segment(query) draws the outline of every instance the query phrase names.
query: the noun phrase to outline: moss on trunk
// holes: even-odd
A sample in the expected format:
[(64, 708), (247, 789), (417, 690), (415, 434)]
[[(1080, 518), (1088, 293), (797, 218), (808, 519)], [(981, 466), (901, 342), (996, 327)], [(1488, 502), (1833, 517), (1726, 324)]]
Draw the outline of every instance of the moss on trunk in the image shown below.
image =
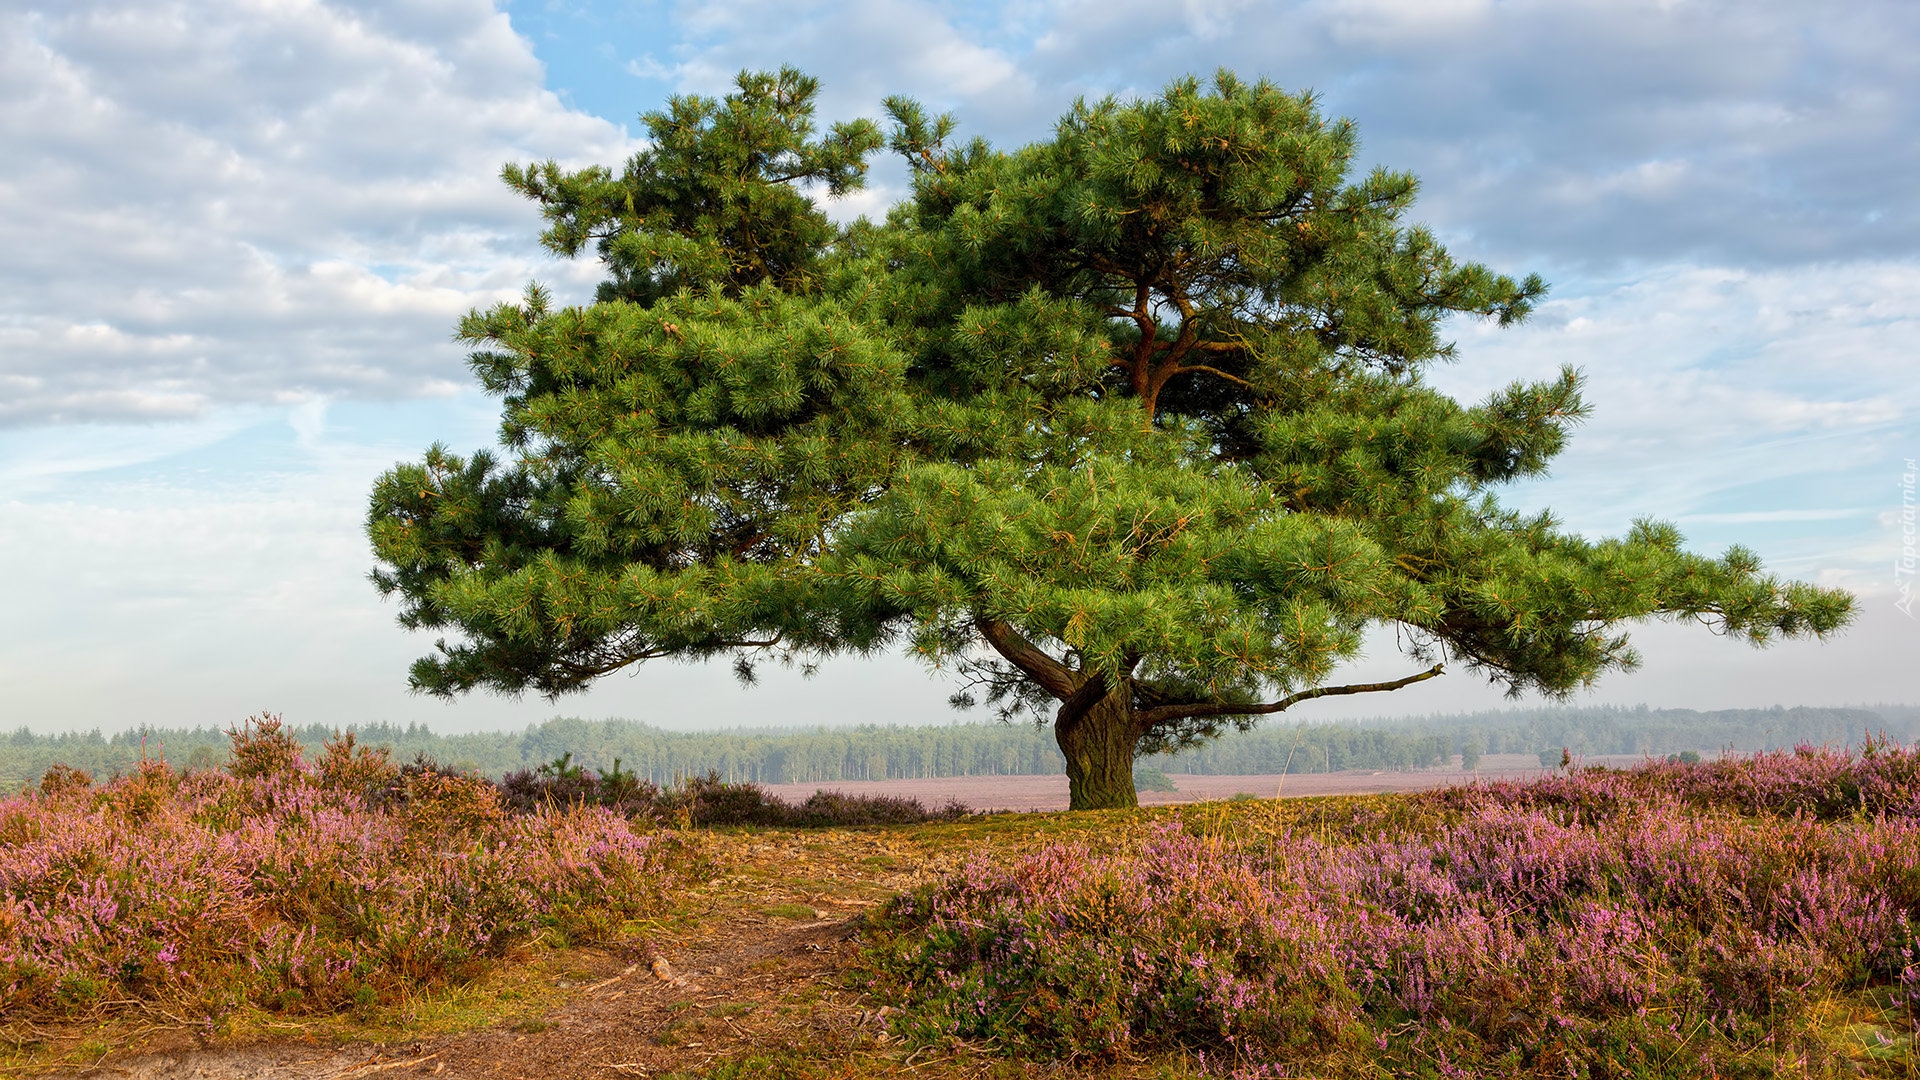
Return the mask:
[(1139, 805), (1133, 775), (1134, 751), (1137, 735), (1127, 689), (1123, 686), (1092, 703), (1077, 715), (1070, 713), (1074, 702), (1062, 704), (1054, 724), (1056, 739), (1065, 759), (1070, 788), (1070, 810), (1133, 808)]

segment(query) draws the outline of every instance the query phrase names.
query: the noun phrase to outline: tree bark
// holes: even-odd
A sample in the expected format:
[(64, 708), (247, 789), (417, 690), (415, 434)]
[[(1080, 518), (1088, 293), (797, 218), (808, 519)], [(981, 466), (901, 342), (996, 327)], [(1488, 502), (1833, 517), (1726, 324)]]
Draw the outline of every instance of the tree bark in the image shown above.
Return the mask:
[(1077, 694), (1060, 704), (1054, 727), (1056, 740), (1064, 756), (1070, 786), (1070, 810), (1132, 808), (1139, 805), (1133, 776), (1134, 748), (1138, 738), (1127, 687), (1124, 683), (1099, 697)]

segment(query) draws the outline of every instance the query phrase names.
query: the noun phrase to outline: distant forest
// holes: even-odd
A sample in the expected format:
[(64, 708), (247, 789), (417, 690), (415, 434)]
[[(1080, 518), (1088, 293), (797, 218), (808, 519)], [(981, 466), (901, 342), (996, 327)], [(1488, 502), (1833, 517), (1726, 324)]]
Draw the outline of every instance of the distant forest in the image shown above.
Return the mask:
[[(1464, 714), (1340, 722), (1265, 722), (1251, 731), (1229, 734), (1205, 746), (1142, 761), (1170, 773), (1260, 774), (1431, 768), (1484, 754), (1526, 753), (1556, 762), (1563, 747), (1577, 756), (1624, 754), (1663, 756), (1692, 750), (1706, 755), (1813, 744), (1856, 745), (1869, 733), (1909, 743), (1920, 739), (1920, 705), (1877, 705), (1860, 707), (1704, 711), (1617, 707), (1542, 707)], [(571, 755), (571, 763), (602, 772), (614, 764), (663, 786), (683, 777), (713, 772), (730, 781), (793, 783), (963, 776), (1058, 774), (1064, 769), (1050, 729), (1023, 724), (965, 723), (941, 726), (878, 726), (678, 732), (631, 721), (558, 718), (522, 730), (439, 735), (424, 726), (367, 725), (350, 728), (362, 744), (389, 747), (396, 762), (423, 756), (495, 778)], [(224, 765), (229, 739), (223, 728), (145, 729), (104, 736), (99, 732), (42, 735), (23, 728), (0, 738), (0, 792), (19, 790), (56, 762), (88, 771), (99, 779), (130, 770), (144, 754), (183, 768), (204, 769)], [(295, 732), (312, 757), (336, 729), (314, 724)]]

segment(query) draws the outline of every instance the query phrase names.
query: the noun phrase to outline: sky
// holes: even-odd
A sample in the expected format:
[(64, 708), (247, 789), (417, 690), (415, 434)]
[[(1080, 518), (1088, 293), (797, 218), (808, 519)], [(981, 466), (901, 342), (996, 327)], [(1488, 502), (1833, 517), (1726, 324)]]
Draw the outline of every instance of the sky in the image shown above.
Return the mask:
[[(823, 81), (820, 122), (876, 116), (887, 94), (910, 94), (1002, 147), (1042, 138), (1075, 98), (1150, 96), (1174, 78), (1224, 68), (1320, 95), (1324, 112), (1357, 122), (1364, 161), (1421, 177), (1416, 211), (1459, 257), (1551, 281), (1551, 297), (1519, 328), (1450, 323), (1461, 357), (1431, 380), (1466, 401), (1570, 363), (1585, 371), (1592, 414), (1548, 476), (1506, 489), (1503, 499), (1593, 537), (1619, 534), (1643, 515), (1675, 522), (1698, 552), (1748, 545), (1775, 574), (1854, 590), (1860, 617), (1836, 639), (1756, 650), (1693, 625), (1637, 629), (1643, 669), (1609, 676), (1574, 702), (1705, 708), (1919, 701), (1920, 624), (1912, 600), (1914, 476), (1920, 423), (1920, 6), (1901, 0), (1831, 4), (1686, 0), (1007, 0), (1003, 3), (488, 0), (62, 0), (57, 5), (0, 0), (0, 566), (0, 727), (46, 731), (233, 724), (262, 711), (303, 724), (425, 723), (444, 731), (521, 726), (556, 715), (621, 716), (684, 729), (776, 723), (951, 722), (950, 684), (903, 659), (831, 662), (812, 681), (779, 672), (743, 690), (725, 665), (643, 664), (559, 703), (476, 694), (450, 703), (408, 693), (405, 668), (433, 639), (404, 631), (371, 585), (363, 518), (374, 477), (440, 441), (463, 453), (494, 444), (500, 406), (478, 390), (450, 333), (460, 316), (542, 282), (568, 303), (589, 300), (597, 265), (552, 260), (537, 246), (538, 212), (497, 180), (505, 161), (617, 165), (644, 145), (640, 116), (677, 94), (725, 94), (737, 71), (795, 65)], [(1301, 720), (1500, 707), (1499, 690), (1463, 670), (1395, 693), (1311, 702)], [(879, 214), (906, 193), (900, 168), (877, 162), (869, 188), (828, 207), (837, 218)], [(1386, 634), (1339, 681), (1411, 673)]]

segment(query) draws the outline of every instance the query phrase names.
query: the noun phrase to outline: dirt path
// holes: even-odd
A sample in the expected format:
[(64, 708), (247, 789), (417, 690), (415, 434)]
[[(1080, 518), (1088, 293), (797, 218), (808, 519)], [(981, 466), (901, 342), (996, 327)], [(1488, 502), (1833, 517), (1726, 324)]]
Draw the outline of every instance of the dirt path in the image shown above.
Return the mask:
[(110, 1055), (94, 1069), (35, 1074), (151, 1080), (353, 1080), (412, 1077), (554, 1080), (577, 1077), (703, 1076), (718, 1063), (792, 1053), (818, 1062), (867, 1056), (884, 1072), (891, 1057), (884, 1017), (868, 1009), (839, 974), (853, 961), (858, 916), (891, 896), (956, 865), (962, 856), (928, 849), (894, 832), (876, 830), (709, 836), (719, 874), (687, 895), (669, 930), (615, 949), (568, 951), (563, 971), (551, 976), (566, 993), (557, 1007), (501, 1026), (392, 1044), (323, 1048), (285, 1040), (234, 1048), (199, 1048), (183, 1033), (162, 1033), (141, 1052)]

